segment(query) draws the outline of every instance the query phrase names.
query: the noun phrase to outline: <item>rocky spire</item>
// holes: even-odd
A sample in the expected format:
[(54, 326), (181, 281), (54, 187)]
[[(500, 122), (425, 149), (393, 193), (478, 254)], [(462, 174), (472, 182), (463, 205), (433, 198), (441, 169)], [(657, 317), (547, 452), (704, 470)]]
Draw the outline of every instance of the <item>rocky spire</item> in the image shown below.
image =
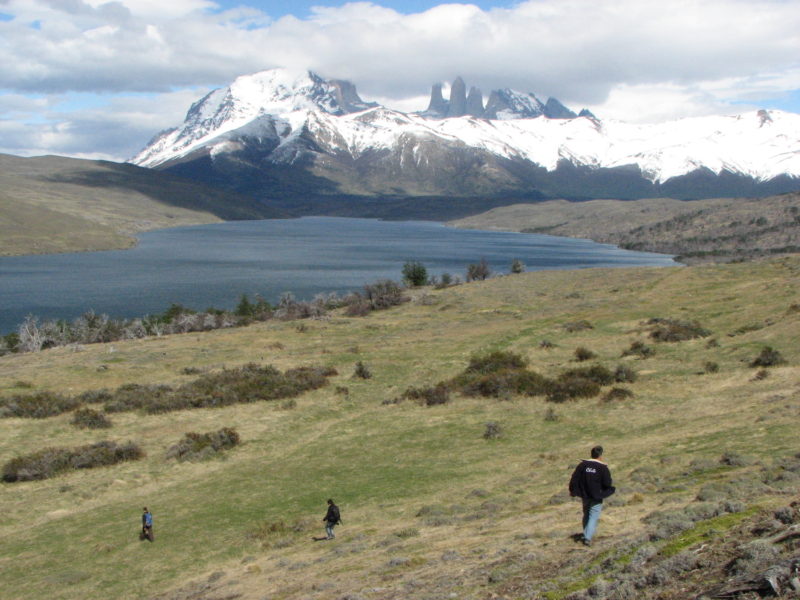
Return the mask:
[(459, 76), (453, 82), (450, 92), (450, 98), (449, 107), (447, 113), (447, 117), (457, 117), (465, 115), (467, 113), (466, 104), (466, 87), (463, 79)]
[(578, 117), (575, 113), (566, 107), (559, 101), (556, 98), (550, 97), (545, 104), (544, 113), (546, 117), (553, 119), (572, 119)]
[(478, 117), (482, 117), (484, 113), (482, 94), (479, 88), (473, 86), (470, 89), (466, 102), (466, 113), (472, 116)]
[(444, 99), (442, 95), (442, 86), (439, 82), (432, 86), (430, 100), (428, 108), (426, 112), (429, 113), (444, 116), (447, 114), (448, 104)]

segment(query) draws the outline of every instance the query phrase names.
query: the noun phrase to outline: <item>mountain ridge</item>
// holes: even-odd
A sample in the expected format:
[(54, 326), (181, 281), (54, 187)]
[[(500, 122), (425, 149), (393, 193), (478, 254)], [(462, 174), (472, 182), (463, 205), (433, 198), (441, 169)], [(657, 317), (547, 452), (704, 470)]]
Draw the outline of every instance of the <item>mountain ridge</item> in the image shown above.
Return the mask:
[(262, 198), (298, 197), (303, 195), (496, 197), (506, 195), (576, 199), (669, 196), (690, 199), (735, 195), (759, 196), (800, 190), (800, 115), (778, 111), (754, 111), (734, 116), (695, 117), (664, 123), (639, 125), (599, 119), (584, 108), (579, 116), (552, 97), (545, 104), (534, 95), (507, 89), (493, 91), (484, 107), (481, 92), (458, 78), (451, 88), (449, 101), (444, 99), (440, 84), (433, 85), (428, 110), (410, 114), (361, 100), (352, 83), (324, 79), (310, 72), (275, 69), (237, 78), (231, 85), (214, 91), (192, 105), (183, 124), (159, 135), (130, 161), (140, 166), (168, 170)]

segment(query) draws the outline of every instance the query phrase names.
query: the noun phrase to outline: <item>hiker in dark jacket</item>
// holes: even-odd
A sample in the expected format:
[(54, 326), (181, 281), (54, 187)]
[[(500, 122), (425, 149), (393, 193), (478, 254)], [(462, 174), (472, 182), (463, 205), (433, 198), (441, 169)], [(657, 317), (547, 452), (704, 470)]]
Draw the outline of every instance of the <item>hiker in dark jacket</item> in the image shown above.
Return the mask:
[(323, 520), (326, 524), (326, 531), (327, 539), (333, 539), (335, 536), (333, 532), (333, 527), (341, 522), (339, 508), (334, 503), (332, 499), (327, 500), (328, 507), (327, 512)]
[(151, 542), (155, 541), (154, 540), (153, 527), (153, 521), (151, 513), (148, 511), (147, 507), (144, 507), (142, 517), (142, 530), (141, 539), (147, 539)]
[(603, 450), (602, 446), (595, 446), (591, 451), (591, 459), (583, 460), (574, 470), (569, 485), (570, 496), (582, 498), (583, 506), (583, 536), (582, 541), (584, 545), (590, 546), (598, 523), (604, 499), (610, 496), (615, 492), (609, 468), (602, 460)]

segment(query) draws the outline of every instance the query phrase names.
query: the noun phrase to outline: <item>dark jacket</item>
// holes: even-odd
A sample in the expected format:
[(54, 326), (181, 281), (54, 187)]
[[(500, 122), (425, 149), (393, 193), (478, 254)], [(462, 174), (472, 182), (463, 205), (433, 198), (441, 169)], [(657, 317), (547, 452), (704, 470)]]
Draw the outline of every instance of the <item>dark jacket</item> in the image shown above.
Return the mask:
[(601, 461), (594, 459), (588, 459), (582, 461), (575, 469), (572, 475), (569, 485), (569, 491), (571, 496), (576, 496), (597, 502), (601, 502), (615, 492), (615, 488), (612, 484), (612, 480), (610, 472), (606, 464)]
[(323, 520), (333, 525), (340, 523), (340, 513), (338, 507), (334, 504), (329, 504), (326, 515)]

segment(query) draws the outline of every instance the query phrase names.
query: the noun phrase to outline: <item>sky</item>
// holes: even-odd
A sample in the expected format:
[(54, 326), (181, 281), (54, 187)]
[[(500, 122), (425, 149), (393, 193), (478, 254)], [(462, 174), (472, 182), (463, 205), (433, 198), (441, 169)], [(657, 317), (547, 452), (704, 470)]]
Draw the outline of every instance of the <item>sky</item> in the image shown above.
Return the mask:
[(426, 109), (431, 85), (461, 77), (487, 94), (493, 89), (506, 88), (535, 93), (542, 100), (553, 96), (572, 109), (589, 108), (597, 117), (634, 122), (658, 122), (687, 117), (736, 114), (762, 108), (800, 112), (800, 0), (484, 0), (472, 3), (387, 0), (348, 2), (324, 0), (0, 0), (0, 153), (28, 156), (48, 154), (121, 161), (129, 159), (160, 131), (180, 124), (191, 104), (212, 89), (230, 84), (238, 76), (278, 67), (309, 69), (324, 77), (351, 80), (363, 99), (406, 111)]

